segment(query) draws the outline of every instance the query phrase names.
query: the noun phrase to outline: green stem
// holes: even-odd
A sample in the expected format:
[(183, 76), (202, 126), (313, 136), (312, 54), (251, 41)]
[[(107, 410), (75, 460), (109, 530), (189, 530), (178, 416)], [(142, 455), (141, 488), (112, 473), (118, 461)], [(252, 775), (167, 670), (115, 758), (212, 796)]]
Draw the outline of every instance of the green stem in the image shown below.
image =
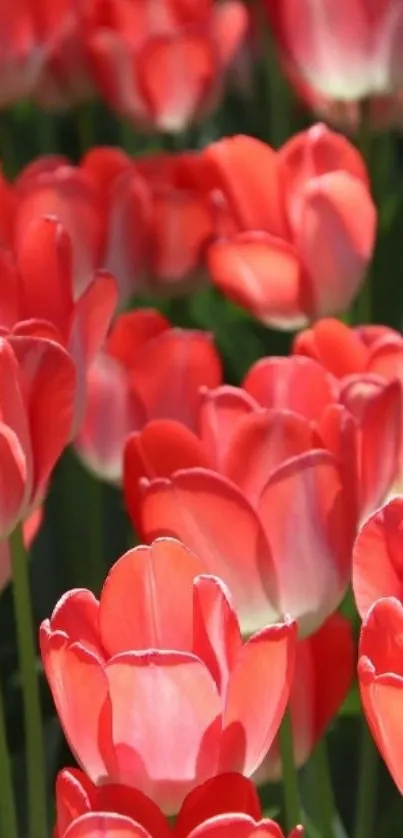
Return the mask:
[(282, 776), (287, 830), (291, 831), (294, 827), (302, 822), (300, 797), (297, 772), (294, 759), (293, 739), (291, 717), (288, 709), (284, 716), (279, 732), (279, 740), (282, 765)]
[(0, 688), (0, 794), (0, 834), (9, 838), (18, 838), (17, 817), (14, 796), (11, 763), (10, 755), (8, 749), (2, 691)]
[(337, 816), (335, 804), (329, 764), (326, 742), (323, 738), (317, 746), (312, 758), (314, 765), (316, 781), (316, 796), (318, 807), (318, 813), (320, 825), (320, 831), (322, 838), (334, 838), (334, 824)]
[(376, 748), (368, 728), (364, 719), (363, 722), (361, 740), (356, 815), (355, 819), (354, 838), (372, 838), (374, 823), (376, 805), (377, 773), (378, 757)]
[(47, 828), (46, 797), (46, 772), (38, 674), (34, 624), (32, 610), (29, 581), (28, 561), (23, 541), (21, 525), (19, 524), (9, 538), (12, 564), (14, 608), (19, 659), (23, 696), (28, 793), (29, 833), (30, 838), (43, 838), (48, 835)]

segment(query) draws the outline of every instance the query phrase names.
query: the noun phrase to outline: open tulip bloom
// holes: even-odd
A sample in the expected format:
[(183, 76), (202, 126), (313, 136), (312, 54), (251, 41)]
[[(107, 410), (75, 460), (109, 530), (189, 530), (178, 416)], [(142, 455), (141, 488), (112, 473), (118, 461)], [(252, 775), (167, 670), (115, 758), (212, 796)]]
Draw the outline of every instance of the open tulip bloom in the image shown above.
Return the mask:
[(219, 579), (206, 575), (203, 563), (176, 540), (160, 539), (149, 547), (140, 547), (126, 553), (113, 567), (105, 582), (99, 601), (87, 590), (73, 590), (61, 599), (50, 618), (41, 627), (41, 648), (44, 667), (69, 744), (86, 773), (95, 784), (110, 782), (127, 784), (147, 794), (169, 815), (177, 812), (187, 794), (201, 782), (222, 772), (239, 771), (247, 776), (253, 773), (263, 760), (275, 736), (288, 700), (295, 656), (296, 624), (288, 621), (268, 627), (243, 642), (228, 591)]

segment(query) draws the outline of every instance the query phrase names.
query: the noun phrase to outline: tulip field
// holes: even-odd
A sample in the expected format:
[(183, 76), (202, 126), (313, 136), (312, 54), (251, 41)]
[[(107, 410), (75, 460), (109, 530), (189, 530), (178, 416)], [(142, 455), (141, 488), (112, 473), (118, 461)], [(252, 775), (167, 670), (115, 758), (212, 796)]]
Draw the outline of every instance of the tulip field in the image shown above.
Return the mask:
[(403, 0), (1, 0), (0, 5), (0, 838), (402, 838), (403, 814)]

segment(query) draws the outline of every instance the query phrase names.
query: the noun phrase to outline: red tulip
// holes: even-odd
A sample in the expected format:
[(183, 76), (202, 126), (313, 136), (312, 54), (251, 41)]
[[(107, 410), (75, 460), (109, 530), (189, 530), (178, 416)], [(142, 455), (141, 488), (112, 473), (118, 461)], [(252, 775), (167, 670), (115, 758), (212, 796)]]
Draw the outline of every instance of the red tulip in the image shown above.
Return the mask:
[(71, 432), (73, 436), (81, 421), (85, 405), (85, 380), (87, 369), (104, 340), (116, 303), (116, 288), (113, 278), (104, 272), (98, 272), (82, 295), (75, 301), (73, 294), (72, 253), (69, 237), (55, 218), (39, 217), (27, 227), (14, 257), (8, 251), (0, 251), (1, 286), (0, 291), (1, 328), (22, 335), (42, 334), (66, 347), (75, 362), (77, 373), (77, 381), (74, 413)]
[(203, 118), (219, 101), (225, 71), (236, 54), (246, 31), (248, 20), (244, 5), (236, 0), (224, 0), (223, 4), (208, 0), (195, 4), (164, 0), (158, 6), (158, 15), (152, 0), (139, 5), (127, 0), (95, 0), (87, 17), (86, 44), (93, 77), (100, 90), (112, 108), (135, 123), (136, 127), (170, 133), (181, 133), (192, 121)]
[(151, 420), (163, 418), (178, 420), (191, 429), (196, 429), (200, 386), (215, 387), (221, 381), (221, 364), (210, 335), (206, 333), (171, 328), (169, 322), (156, 311), (142, 309), (117, 317), (103, 351), (96, 358), (88, 373), (87, 384), (88, 393), (86, 414), (76, 445), (80, 457), (96, 474), (107, 480), (119, 481), (122, 475), (124, 446), (127, 436), (135, 430), (140, 430)]
[(359, 533), (355, 544), (353, 556), (353, 586), (356, 603), (361, 617), (365, 618), (371, 606), (379, 599), (386, 597), (394, 597), (403, 601), (403, 551), (402, 547), (403, 525), (403, 499), (395, 497), (392, 501), (377, 511), (373, 515), (364, 525)]
[(25, 519), (35, 511), (43, 499), (51, 472), (69, 439), (71, 429), (76, 381), (74, 364), (65, 350), (55, 342), (44, 338), (10, 336), (9, 338), (0, 337), (0, 439), (0, 474), (4, 489), (0, 511), (0, 533), (3, 540), (13, 531), (17, 524)]
[(376, 601), (369, 609), (362, 624), (359, 649), (358, 675), (362, 702), (366, 718), (378, 748), (399, 790), (403, 794), (403, 755), (402, 751), (403, 733), (403, 659), (401, 651), (401, 643), (403, 631), (403, 604), (393, 597), (387, 597)]
[(258, 140), (242, 136), (226, 138), (210, 145), (193, 164), (194, 176), (202, 190), (216, 190), (228, 212), (226, 224), (221, 219), (216, 241), (208, 249), (208, 264), (213, 280), (223, 291), (266, 323), (281, 329), (295, 329), (322, 315), (340, 311), (349, 306), (358, 291), (371, 256), (375, 238), (376, 214), (363, 161), (356, 149), (342, 136), (332, 132), (323, 125), (317, 125), (294, 137), (277, 152)]
[[(65, 769), (58, 774), (56, 785), (57, 825), (55, 838), (84, 838), (98, 838), (100, 828), (105, 838), (112, 838), (118, 834), (133, 838), (192, 838), (196, 836), (210, 837), (219, 835), (223, 838), (250, 838), (257, 835), (267, 838), (284, 838), (280, 828), (272, 821), (262, 818), (260, 802), (253, 784), (240, 774), (224, 774), (205, 782), (186, 797), (173, 827), (168, 826), (167, 820), (156, 805), (138, 790), (116, 785), (95, 787), (82, 772), (74, 769)], [(288, 838), (298, 838), (303, 835), (303, 827), (296, 827)]]
[(147, 794), (169, 815), (178, 811), (186, 795), (201, 782), (219, 773), (236, 770), (248, 776), (255, 771), (262, 761), (276, 733), (288, 699), (294, 661), (296, 625), (288, 621), (264, 629), (242, 644), (238, 622), (226, 589), (221, 580), (204, 575), (205, 565), (177, 541), (162, 538), (150, 547), (140, 547), (125, 554), (112, 568), (104, 585), (99, 602), (86, 590), (71, 591), (60, 600), (51, 618), (41, 625), (42, 660), (63, 728), (76, 757), (94, 784), (121, 782)]
[[(365, 0), (341, 0), (336, 6), (332, 0), (320, 0), (306, 3), (302, 0), (265, 0), (265, 5), (286, 71), (304, 97), (318, 109), (338, 117), (338, 108), (344, 118), (359, 124), (359, 103), (375, 96), (375, 104), (385, 98), (385, 106), (403, 84), (402, 32), (403, 12), (401, 4), (388, 0), (376, 0), (372, 3)], [(297, 18), (301, 25), (295, 26)]]
[(113, 148), (95, 148), (88, 153), (81, 163), (81, 173), (91, 179), (98, 193), (99, 215), (105, 214), (105, 225), (102, 264), (118, 278), (121, 299), (144, 292), (161, 295), (176, 294), (200, 284), (205, 279), (204, 250), (213, 233), (217, 211), (213, 196), (200, 194), (186, 179), (186, 165), (189, 155), (157, 155), (132, 159)]
[[(293, 735), (294, 757), (297, 767), (302, 766), (309, 758), (316, 745), (323, 736), (331, 721), (337, 714), (350, 689), (355, 669), (355, 649), (351, 624), (345, 617), (336, 613), (312, 636), (297, 643), (296, 659), (289, 704), (291, 716)], [(257, 784), (280, 779), (282, 772), (282, 768), (278, 741), (276, 739), (266, 758), (254, 777)]]
[[(356, 381), (341, 389), (338, 380), (309, 358), (263, 358), (249, 370), (242, 389), (227, 387), (204, 391), (201, 398), (196, 433), (177, 421), (153, 421), (129, 437), (125, 448), (124, 481), (126, 505), (135, 527), (147, 541), (165, 533), (176, 536), (205, 559), (209, 571), (222, 577), (233, 592), (244, 631), (248, 632), (287, 612), (298, 620), (303, 635), (315, 632), (341, 601), (350, 579), (352, 543), (359, 524), (385, 499), (395, 480), (401, 428), (401, 391), (397, 382), (385, 383), (366, 382), (365, 399)], [(237, 526), (222, 525), (229, 520), (237, 522)], [(294, 538), (297, 520), (300, 538)]]

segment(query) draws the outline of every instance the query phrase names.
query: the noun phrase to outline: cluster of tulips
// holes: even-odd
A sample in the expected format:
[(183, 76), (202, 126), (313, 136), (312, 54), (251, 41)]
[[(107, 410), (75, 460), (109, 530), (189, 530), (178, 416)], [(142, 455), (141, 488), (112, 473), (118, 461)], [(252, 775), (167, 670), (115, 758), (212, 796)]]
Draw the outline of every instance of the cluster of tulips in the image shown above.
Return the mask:
[[(321, 838), (344, 837), (326, 766), (325, 735), (357, 681), (366, 735), (371, 735), (398, 789), (403, 794), (403, 342), (401, 332), (362, 315), (384, 214), (366, 150), (371, 130), (403, 124), (403, 0), (263, 0), (255, 5), (233, 0), (6, 0), (0, 3), (0, 104), (4, 109), (28, 97), (46, 111), (85, 106), (97, 93), (139, 133), (166, 138), (158, 149), (135, 155), (115, 146), (93, 145), (74, 162), (56, 148), (14, 173), (0, 171), (0, 591), (12, 587), (23, 708), (28, 802), (17, 812), (5, 712), (0, 690), (0, 838), (18, 838), (20, 819), (29, 838), (50, 836), (37, 645), (27, 553), (42, 525), (56, 464), (69, 446), (93, 479), (119, 490), (131, 524), (129, 550), (111, 565), (99, 591), (78, 587), (65, 593), (38, 631), (41, 662), (70, 751), (79, 766), (61, 769), (55, 780), (54, 838), (303, 838), (319, 838), (300, 800), (297, 771), (321, 748)], [(249, 94), (253, 63), (262, 57), (264, 25), (270, 27), (284, 73), (300, 98), (325, 120), (293, 133), (275, 146), (240, 133), (171, 151), (165, 135), (183, 135), (218, 109), (227, 82)], [(256, 357), (237, 386), (228, 380), (215, 333), (179, 326), (162, 311), (165, 300), (211, 288), (218, 301), (269, 328), (295, 332), (288, 355)], [(284, 811), (266, 812), (259, 787), (280, 782), (284, 789)], [(137, 307), (140, 295), (152, 295), (156, 307)], [(355, 838), (374, 838), (365, 828), (365, 815)], [(360, 129), (360, 143), (340, 132)]]

